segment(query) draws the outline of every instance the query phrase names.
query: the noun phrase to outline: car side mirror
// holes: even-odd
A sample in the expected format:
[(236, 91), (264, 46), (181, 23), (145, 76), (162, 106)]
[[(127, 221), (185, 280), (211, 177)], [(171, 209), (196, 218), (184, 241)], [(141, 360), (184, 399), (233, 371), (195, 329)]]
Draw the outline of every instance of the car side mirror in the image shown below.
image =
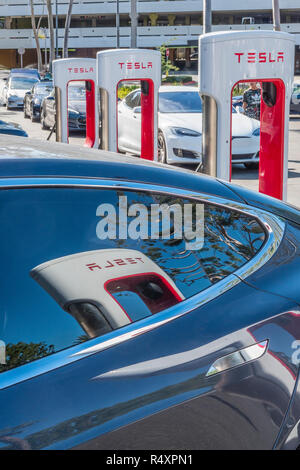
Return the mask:
[(138, 106), (133, 108), (133, 113), (136, 114), (140, 114), (141, 112), (141, 106)]

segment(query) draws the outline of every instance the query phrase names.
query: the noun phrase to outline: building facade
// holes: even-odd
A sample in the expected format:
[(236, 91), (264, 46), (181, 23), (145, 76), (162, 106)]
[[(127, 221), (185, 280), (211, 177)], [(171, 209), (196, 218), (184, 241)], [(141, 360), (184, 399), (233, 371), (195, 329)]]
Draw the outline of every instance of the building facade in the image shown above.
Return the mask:
[[(138, 13), (137, 46), (143, 48), (156, 48), (164, 44), (168, 47), (170, 60), (181, 68), (195, 68), (197, 63), (197, 40), (202, 31), (202, 0), (139, 0), (137, 4)], [(117, 4), (116, 0), (75, 0), (69, 35), (69, 56), (95, 57), (97, 51), (116, 47), (117, 42), (116, 27), (116, 14)], [(18, 49), (24, 48), (23, 65), (36, 63), (35, 43), (31, 27), (30, 0), (0, 0), (0, 66), (9, 67), (21, 65)], [(255, 29), (253, 30), (272, 29), (272, 0), (212, 0), (212, 31)], [(294, 35), (296, 40), (295, 72), (300, 74), (300, 0), (280, 0), (281, 16), (281, 29)], [(120, 47), (130, 47), (130, 1), (119, 0), (120, 22)], [(49, 41), (47, 29), (47, 9), (45, 0), (34, 0), (35, 17), (45, 38), (40, 39), (40, 45), (48, 58)], [(63, 44), (65, 16), (68, 8), (68, 0), (52, 0), (54, 17), (57, 9), (58, 17), (57, 40), (59, 55)]]

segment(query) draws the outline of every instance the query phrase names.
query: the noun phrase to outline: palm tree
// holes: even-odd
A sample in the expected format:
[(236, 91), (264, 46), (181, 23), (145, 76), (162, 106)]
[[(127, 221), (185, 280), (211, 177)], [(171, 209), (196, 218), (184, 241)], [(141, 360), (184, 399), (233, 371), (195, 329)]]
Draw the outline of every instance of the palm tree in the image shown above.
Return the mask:
[(52, 0), (47, 0), (48, 20), (48, 25), (50, 41), (50, 49), (49, 66), (49, 70), (51, 73), (52, 69), (52, 60), (53, 62), (55, 56), (54, 35), (53, 17), (52, 8)]
[(42, 68), (42, 58), (40, 45), (38, 35), (38, 31), (36, 27), (35, 17), (34, 12), (34, 0), (30, 0), (31, 16), (31, 18), (32, 28), (36, 44), (37, 57), (38, 67), (39, 72), (41, 72)]
[(65, 24), (64, 40), (63, 53), (63, 58), (67, 58), (68, 56), (68, 41), (69, 31), (71, 19), (73, 3), (74, 0), (70, 0), (69, 3), (68, 13), (67, 14)]

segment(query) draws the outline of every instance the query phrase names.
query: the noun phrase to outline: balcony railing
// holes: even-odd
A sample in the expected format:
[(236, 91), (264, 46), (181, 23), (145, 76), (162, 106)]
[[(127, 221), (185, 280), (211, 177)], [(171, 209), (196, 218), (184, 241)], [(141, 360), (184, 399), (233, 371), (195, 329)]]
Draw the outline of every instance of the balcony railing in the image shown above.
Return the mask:
[[(145, 27), (138, 27), (138, 47), (158, 47), (162, 44), (166, 44), (170, 46), (187, 46), (191, 40), (197, 40), (198, 36), (202, 33), (202, 26), (197, 25), (191, 26), (167, 26)], [(116, 46), (116, 27), (105, 27), (103, 28), (71, 28), (69, 35), (69, 48), (107, 48)], [(35, 48), (35, 43), (32, 31), (31, 29), (0, 29), (0, 49), (18, 49), (21, 45), (26, 49), (31, 49)], [(282, 30), (293, 33), (297, 44), (300, 45), (300, 24), (291, 23), (291, 24), (282, 25)], [(120, 27), (120, 47), (130, 47), (130, 27)], [(245, 30), (245, 25), (218, 25), (213, 27), (213, 31), (240, 30)], [(272, 25), (251, 25), (246, 28), (258, 30), (272, 29)], [(63, 45), (64, 29), (58, 29), (58, 45), (60, 49)], [(49, 38), (47, 39), (40, 39), (41, 48), (49, 47)]]
[[(141, 13), (160, 12), (180, 13), (196, 12), (202, 12), (203, 8), (203, 4), (202, 0), (140, 0), (138, 3), (138, 10)], [(259, 11), (272, 10), (272, 0), (267, 0), (263, 1), (259, 0), (251, 0), (251, 10), (249, 10), (249, 2), (233, 0), (212, 0), (212, 8), (214, 12), (247, 12), (247, 16), (254, 11)], [(73, 13), (76, 15), (96, 15), (115, 12), (116, 8), (116, 0), (74, 0)], [(0, 16), (30, 16), (30, 5), (29, 0), (0, 0)], [(281, 9), (292, 10), (299, 10), (299, 0), (281, 0), (280, 5)], [(35, 11), (36, 15), (40, 15), (45, 14), (45, 3), (41, 0), (35, 0)], [(66, 14), (69, 0), (58, 0), (59, 14)], [(119, 0), (121, 13), (128, 13), (130, 10), (130, 2), (127, 0)], [(55, 6), (55, 0), (51, 1)]]

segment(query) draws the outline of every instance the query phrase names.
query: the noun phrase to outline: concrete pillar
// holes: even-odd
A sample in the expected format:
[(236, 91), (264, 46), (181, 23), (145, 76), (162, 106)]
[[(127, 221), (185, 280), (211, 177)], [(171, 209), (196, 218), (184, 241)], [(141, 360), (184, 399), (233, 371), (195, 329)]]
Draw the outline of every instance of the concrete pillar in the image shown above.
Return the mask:
[(186, 15), (185, 18), (185, 25), (191, 25), (191, 17), (188, 15)]
[(12, 18), (10, 17), (5, 17), (5, 23), (4, 25), (5, 29), (11, 29)]
[(146, 15), (143, 19), (143, 26), (148, 26), (148, 18)]
[(170, 48), (169, 51), (169, 60), (173, 63), (174, 63), (175, 57), (175, 50), (174, 48)]
[(168, 25), (170, 26), (174, 26), (175, 21), (176, 19), (176, 15), (172, 14), (170, 14), (166, 17), (168, 17)]
[(92, 27), (95, 28), (96, 26), (96, 18), (94, 17), (92, 17)]
[(191, 50), (190, 48), (186, 48), (185, 50), (185, 54), (186, 68), (191, 68), (191, 63), (190, 58)]
[(155, 13), (150, 13), (149, 16), (151, 22), (151, 26), (156, 26), (157, 24), (157, 20), (159, 15)]

